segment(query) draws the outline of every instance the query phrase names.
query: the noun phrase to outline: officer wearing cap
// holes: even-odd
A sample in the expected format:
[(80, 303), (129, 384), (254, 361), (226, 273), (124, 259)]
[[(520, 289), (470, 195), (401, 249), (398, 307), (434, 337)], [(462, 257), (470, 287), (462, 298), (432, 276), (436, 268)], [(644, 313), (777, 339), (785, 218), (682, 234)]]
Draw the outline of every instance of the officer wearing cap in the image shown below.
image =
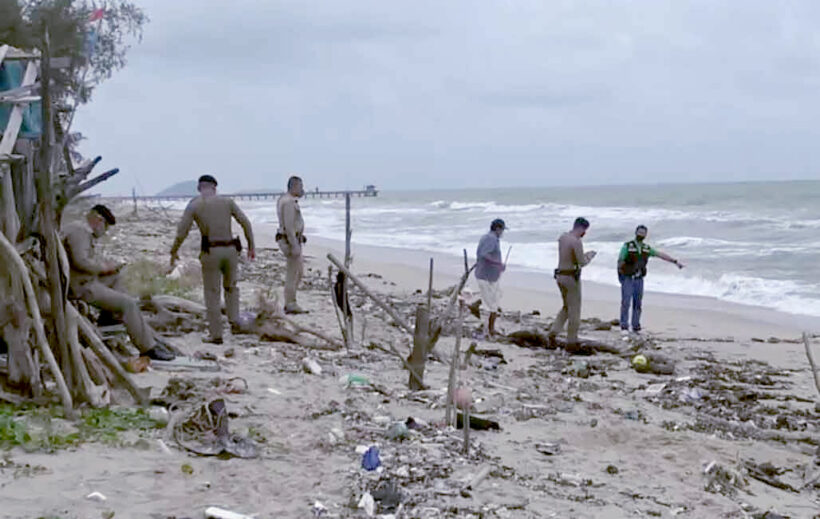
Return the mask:
[(101, 238), (116, 221), (115, 217), (109, 209), (103, 205), (95, 205), (87, 214), (85, 220), (68, 224), (63, 231), (63, 239), (70, 267), (70, 289), (73, 296), (83, 300), (103, 311), (121, 315), (132, 342), (143, 355), (156, 360), (172, 360), (175, 354), (157, 341), (153, 331), (145, 322), (140, 311), (137, 299), (126, 293), (122, 288), (119, 273), (123, 265), (108, 261), (101, 261), (95, 255), (95, 240)]
[(476, 255), (477, 259), (475, 274), (482, 300), (489, 310), (488, 322), (485, 330), (488, 335), (496, 335), (495, 324), (500, 309), (501, 291), (498, 283), (501, 273), (505, 271), (506, 266), (501, 259), (501, 251), (500, 240), (506, 227), (504, 221), (500, 219), (495, 219), (491, 223), (489, 232), (482, 236), (477, 247)]
[(217, 195), (217, 181), (212, 175), (202, 175), (197, 182), (200, 195), (192, 200), (186, 208), (178, 225), (177, 235), (170, 252), (172, 267), (178, 258), (178, 251), (195, 221), (201, 233), (201, 249), (200, 260), (202, 268), (204, 296), (210, 335), (203, 341), (215, 344), (223, 344), (220, 296), (220, 284), (223, 288), (227, 316), (234, 332), (240, 332), (239, 319), (239, 290), (237, 286), (237, 266), (242, 245), (239, 237), (232, 237), (232, 218), (236, 219), (242, 228), (248, 245), (248, 260), (255, 260), (255, 247), (251, 223), (233, 199)]
[(277, 205), (277, 213), (279, 225), (276, 237), (276, 241), (286, 258), (286, 279), (284, 291), (285, 312), (291, 314), (308, 313), (297, 304), (296, 295), (298, 287), (303, 275), (303, 256), (302, 247), (306, 240), (304, 233), (304, 223), (298, 201), (304, 194), (302, 178), (296, 176), (291, 176), (288, 181), (287, 186), (288, 191), (278, 198)]

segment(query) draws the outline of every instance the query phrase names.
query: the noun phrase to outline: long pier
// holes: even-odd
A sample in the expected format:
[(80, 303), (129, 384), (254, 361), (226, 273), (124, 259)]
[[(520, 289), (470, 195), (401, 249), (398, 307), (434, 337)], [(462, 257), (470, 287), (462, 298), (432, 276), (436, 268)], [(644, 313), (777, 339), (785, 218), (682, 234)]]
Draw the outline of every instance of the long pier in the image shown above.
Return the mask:
[[(326, 191), (312, 190), (314, 191), (305, 191), (304, 197), (311, 198), (345, 198), (348, 194), (352, 197), (374, 197), (378, 196), (378, 190), (372, 187), (362, 190), (348, 190)], [(113, 199), (126, 200), (149, 201), (173, 201), (188, 200), (196, 195), (159, 195), (133, 196), (104, 197)], [(225, 194), (220, 193), (220, 195), (229, 197), (238, 200), (265, 200), (276, 199), (284, 193), (280, 192), (256, 192)]]

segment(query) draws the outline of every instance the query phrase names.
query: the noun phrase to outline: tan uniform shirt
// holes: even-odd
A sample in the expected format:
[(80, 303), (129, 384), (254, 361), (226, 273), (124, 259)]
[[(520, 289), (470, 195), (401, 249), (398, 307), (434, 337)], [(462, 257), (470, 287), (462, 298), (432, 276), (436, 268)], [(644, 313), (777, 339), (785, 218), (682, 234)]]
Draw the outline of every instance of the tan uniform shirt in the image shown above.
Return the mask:
[(204, 197), (200, 196), (191, 201), (186, 208), (179, 223), (176, 237), (170, 253), (175, 254), (187, 236), (195, 221), (202, 235), (213, 241), (228, 241), (232, 239), (231, 219), (235, 217), (243, 229), (249, 249), (255, 249), (251, 223), (232, 198), (217, 196)]
[(558, 270), (565, 271), (573, 270), (577, 267), (584, 267), (587, 263), (584, 254), (582, 240), (570, 232), (566, 232), (560, 236), (558, 241), (559, 257)]
[(279, 226), (278, 232), (287, 237), (287, 241), (291, 246), (300, 245), (300, 240), (296, 236), (302, 236), (304, 231), (304, 223), (298, 203), (298, 198), (289, 193), (285, 193), (277, 200), (277, 211)]
[(95, 279), (105, 272), (105, 265), (95, 255), (95, 240), (92, 230), (86, 221), (71, 222), (63, 230), (63, 239), (70, 266), (70, 285), (75, 291), (84, 284)]

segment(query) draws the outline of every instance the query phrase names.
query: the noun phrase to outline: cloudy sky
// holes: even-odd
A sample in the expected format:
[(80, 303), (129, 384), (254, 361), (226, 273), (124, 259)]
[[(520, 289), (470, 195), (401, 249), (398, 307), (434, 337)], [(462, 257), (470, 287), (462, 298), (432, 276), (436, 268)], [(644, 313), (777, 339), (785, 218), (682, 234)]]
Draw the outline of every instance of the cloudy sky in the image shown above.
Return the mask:
[(92, 104), (82, 108), (76, 127), (87, 135), (84, 152), (104, 155), (104, 166), (122, 168), (122, 173), (104, 185), (104, 191), (153, 193), (171, 184), (209, 172), (220, 178), (223, 190), (281, 187), (290, 173), (301, 174), (310, 188), (357, 188), (370, 183), (393, 189), (818, 178), (820, 162), (820, 3), (815, 1), (553, 0), (344, 1), (336, 0), (139, 0), (151, 18), (142, 43), (132, 49), (129, 66), (99, 88)]

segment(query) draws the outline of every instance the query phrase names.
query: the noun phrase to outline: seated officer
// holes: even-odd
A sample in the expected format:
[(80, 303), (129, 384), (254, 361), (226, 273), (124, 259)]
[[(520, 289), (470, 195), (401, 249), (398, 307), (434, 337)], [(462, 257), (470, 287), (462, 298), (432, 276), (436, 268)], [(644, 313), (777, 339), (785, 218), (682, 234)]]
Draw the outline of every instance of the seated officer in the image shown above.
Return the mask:
[(95, 240), (103, 236), (117, 220), (108, 208), (102, 205), (96, 205), (88, 213), (85, 221), (74, 222), (66, 226), (63, 232), (63, 238), (70, 265), (70, 287), (72, 294), (103, 311), (121, 315), (132, 342), (142, 355), (157, 360), (172, 360), (175, 356), (173, 352), (157, 342), (153, 331), (145, 322), (139, 309), (138, 300), (125, 292), (121, 287), (119, 272), (123, 265), (101, 260), (95, 257)]

